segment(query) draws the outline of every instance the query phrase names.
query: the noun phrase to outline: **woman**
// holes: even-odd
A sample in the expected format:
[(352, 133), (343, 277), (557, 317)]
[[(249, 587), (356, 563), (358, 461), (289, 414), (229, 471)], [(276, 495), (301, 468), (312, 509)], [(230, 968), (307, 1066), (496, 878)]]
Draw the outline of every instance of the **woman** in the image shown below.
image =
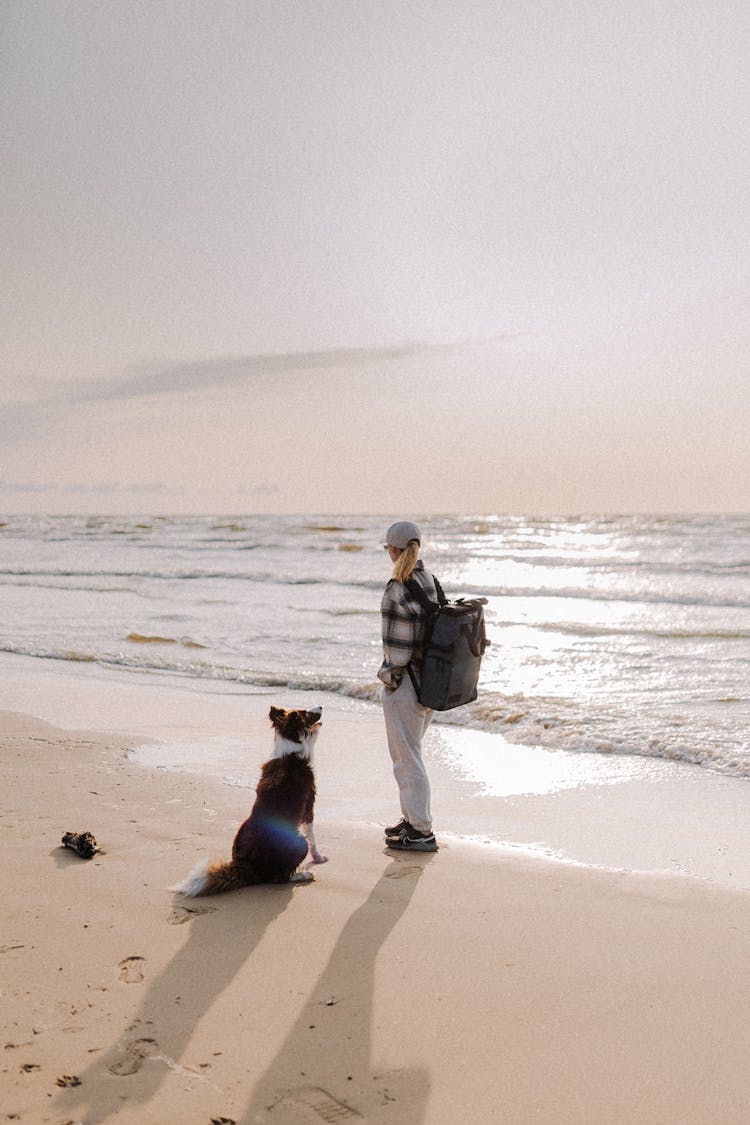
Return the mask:
[(425, 610), (404, 585), (411, 579), (417, 582), (433, 602), (438, 600), (433, 578), (425, 570), (419, 555), (422, 531), (412, 521), (398, 521), (387, 530), (385, 547), (394, 565), (393, 576), (386, 586), (381, 604), (382, 634), (384, 658), (378, 676), (384, 685), (381, 695), (389, 750), (400, 797), (402, 820), (385, 831), (387, 847), (403, 850), (437, 851), (437, 844), (432, 829), (429, 782), (422, 756), (422, 739), (434, 713), (418, 702), (412, 678), (424, 637)]

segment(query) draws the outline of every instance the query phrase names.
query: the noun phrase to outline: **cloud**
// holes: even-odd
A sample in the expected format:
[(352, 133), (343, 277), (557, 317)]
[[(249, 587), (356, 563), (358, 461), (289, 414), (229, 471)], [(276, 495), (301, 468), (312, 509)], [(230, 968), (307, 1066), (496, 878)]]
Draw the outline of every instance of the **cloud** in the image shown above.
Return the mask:
[(280, 495), (281, 491), (280, 487), (277, 483), (266, 481), (261, 481), (248, 484), (242, 482), (238, 483), (236, 491), (238, 495), (259, 497)]
[(225, 384), (245, 382), (262, 376), (295, 374), (306, 371), (344, 370), (394, 364), (403, 359), (423, 355), (449, 355), (470, 347), (505, 346), (509, 341), (520, 338), (518, 333), (482, 339), (461, 340), (440, 344), (413, 342), (372, 347), (328, 349), (279, 353), (259, 353), (202, 360), (198, 359), (161, 364), (154, 361), (133, 366), (112, 377), (70, 384), (63, 394), (67, 402), (84, 402), (129, 399), (173, 393), (213, 389)]
[(163, 495), (180, 493), (183, 491), (182, 486), (176, 485), (169, 485), (161, 481), (146, 481), (130, 484), (124, 487), (124, 491), (133, 494)]
[(0, 484), (0, 490), (12, 494), (32, 494), (59, 493), (71, 495), (110, 495), (119, 493), (130, 494), (161, 495), (177, 495), (183, 492), (182, 485), (170, 485), (160, 481), (147, 481), (127, 484), (117, 481), (95, 481), (91, 482), (73, 481), (14, 481), (2, 480)]
[(390, 362), (416, 353), (423, 349), (423, 345), (404, 344), (377, 348), (337, 349), (303, 352), (257, 354), (219, 359), (197, 360), (164, 365), (145, 364), (132, 368), (115, 378), (81, 386), (75, 396), (79, 401), (125, 399), (213, 388), (226, 383), (241, 382), (264, 375), (282, 374), (325, 369), (358, 367), (380, 362)]
[(57, 429), (68, 413), (76, 408), (102, 403), (143, 399), (172, 394), (181, 394), (248, 382), (266, 375), (294, 375), (298, 373), (364, 367), (373, 364), (389, 364), (424, 350), (424, 345), (403, 344), (373, 348), (336, 349), (315, 351), (259, 354), (201, 360), (197, 359), (166, 364), (144, 363), (127, 369), (113, 377), (59, 382), (43, 379), (33, 386), (26, 383), (25, 401), (5, 402), (0, 419), (0, 438), (8, 442), (15, 441), (42, 440)]
[(70, 412), (101, 404), (154, 399), (160, 396), (190, 393), (246, 385), (265, 376), (296, 377), (301, 373), (313, 374), (372, 370), (397, 373), (399, 362), (421, 356), (436, 362), (441, 357), (461, 356), (468, 349), (506, 351), (508, 345), (519, 340), (518, 333), (481, 339), (463, 340), (440, 344), (413, 342), (376, 347), (329, 349), (197, 359), (166, 363), (141, 363), (111, 376), (60, 382), (41, 380), (34, 386), (26, 384), (26, 401), (6, 403), (0, 419), (0, 437), (9, 442), (45, 441), (59, 428)]
[(0, 481), (0, 487), (3, 491), (19, 493), (41, 493), (58, 491), (61, 487), (59, 482), (38, 482), (22, 481), (18, 482)]

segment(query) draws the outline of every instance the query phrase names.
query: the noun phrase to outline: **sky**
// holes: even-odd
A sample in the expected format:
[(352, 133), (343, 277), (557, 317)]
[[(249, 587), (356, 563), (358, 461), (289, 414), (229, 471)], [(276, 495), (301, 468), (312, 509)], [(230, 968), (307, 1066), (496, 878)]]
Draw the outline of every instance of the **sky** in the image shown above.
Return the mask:
[(742, 0), (208, 0), (0, 0), (0, 109), (2, 116), (0, 427), (0, 512), (102, 513), (523, 513), (747, 511), (750, 474), (750, 7)]

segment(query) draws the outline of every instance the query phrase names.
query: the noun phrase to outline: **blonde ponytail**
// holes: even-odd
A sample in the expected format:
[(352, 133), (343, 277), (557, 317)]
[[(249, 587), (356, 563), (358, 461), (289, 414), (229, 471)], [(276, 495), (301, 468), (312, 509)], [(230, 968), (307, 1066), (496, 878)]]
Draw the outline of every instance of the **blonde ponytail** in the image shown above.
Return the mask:
[(402, 583), (406, 583), (412, 576), (416, 567), (419, 556), (419, 543), (417, 539), (410, 540), (406, 548), (402, 550), (395, 563), (393, 573), (393, 579)]

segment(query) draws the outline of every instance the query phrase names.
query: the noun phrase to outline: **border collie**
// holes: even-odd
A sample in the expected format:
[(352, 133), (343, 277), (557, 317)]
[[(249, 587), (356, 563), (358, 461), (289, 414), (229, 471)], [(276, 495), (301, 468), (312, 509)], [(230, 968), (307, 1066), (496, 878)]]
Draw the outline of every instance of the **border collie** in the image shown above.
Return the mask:
[(296, 871), (308, 853), (315, 864), (326, 862), (327, 858), (318, 851), (313, 832), (313, 815), (316, 790), (312, 764), (313, 750), (321, 724), (322, 707), (311, 710), (286, 710), (272, 706), (268, 715), (275, 733), (272, 757), (263, 764), (252, 811), (236, 833), (231, 860), (212, 863), (203, 860), (182, 883), (169, 889), (190, 897), (214, 894), (249, 885), (272, 883), (307, 883), (315, 879), (311, 871)]

